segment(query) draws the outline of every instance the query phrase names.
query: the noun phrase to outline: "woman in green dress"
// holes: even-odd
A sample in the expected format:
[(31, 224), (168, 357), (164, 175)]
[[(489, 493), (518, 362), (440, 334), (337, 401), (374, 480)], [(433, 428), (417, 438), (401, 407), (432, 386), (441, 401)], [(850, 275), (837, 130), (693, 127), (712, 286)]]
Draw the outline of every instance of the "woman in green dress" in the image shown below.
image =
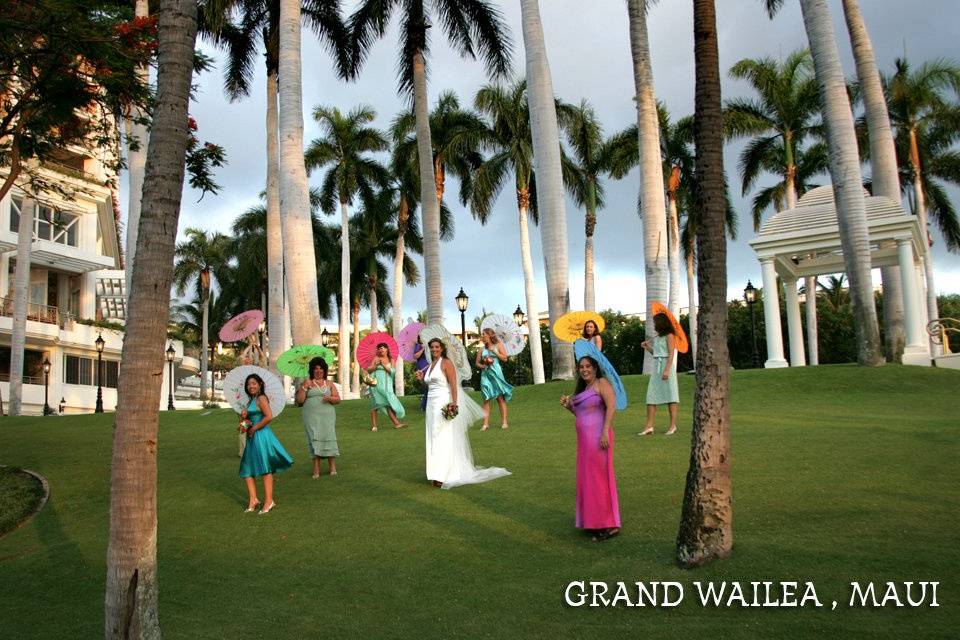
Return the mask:
[(665, 435), (673, 435), (677, 429), (677, 416), (679, 401), (677, 378), (675, 369), (676, 341), (673, 325), (665, 314), (659, 313), (654, 316), (654, 328), (657, 334), (652, 341), (643, 341), (641, 345), (653, 357), (654, 365), (648, 385), (646, 401), (647, 407), (646, 429), (639, 435), (650, 435), (654, 433), (654, 422), (657, 405), (668, 405), (671, 425)]
[(335, 385), (328, 378), (328, 365), (322, 357), (314, 357), (309, 364), (310, 377), (297, 390), (295, 399), (298, 405), (303, 407), (302, 414), (308, 445), (313, 461), (313, 479), (319, 478), (321, 471), (321, 459), (327, 459), (329, 476), (337, 475), (335, 458), (339, 455), (336, 433), (336, 412), (333, 405), (338, 404), (341, 399)]
[(480, 389), (484, 398), (483, 406), (484, 418), (481, 431), (485, 431), (489, 428), (490, 406), (491, 399), (497, 401), (500, 412), (502, 425), (501, 429), (508, 429), (506, 404), (512, 398), (513, 388), (505, 379), (500, 362), (506, 362), (508, 358), (505, 349), (492, 328), (486, 328), (481, 333), (483, 349), (477, 353), (476, 364), (480, 371)]
[(376, 384), (369, 385), (371, 413), (371, 431), (377, 432), (377, 411), (382, 411), (389, 417), (395, 428), (399, 429), (407, 426), (399, 421), (405, 417), (405, 410), (395, 393), (394, 386), (394, 371), (393, 362), (388, 345), (380, 342), (377, 346), (377, 353), (367, 370)]

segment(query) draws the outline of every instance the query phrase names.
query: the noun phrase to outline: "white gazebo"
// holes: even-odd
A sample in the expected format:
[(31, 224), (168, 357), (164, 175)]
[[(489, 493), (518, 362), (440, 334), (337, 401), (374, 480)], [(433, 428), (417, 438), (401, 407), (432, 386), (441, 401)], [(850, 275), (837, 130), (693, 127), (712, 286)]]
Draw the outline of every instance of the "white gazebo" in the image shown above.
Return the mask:
[[(766, 368), (788, 367), (784, 352), (776, 278), (779, 274), (784, 286), (790, 350), (790, 366), (804, 366), (806, 362), (797, 281), (802, 278), (845, 272), (832, 185), (827, 185), (810, 190), (799, 200), (796, 208), (778, 212), (763, 223), (757, 236), (749, 242), (761, 262), (767, 351)], [(871, 196), (864, 190), (872, 268), (895, 266), (899, 268), (902, 282), (905, 338), (903, 364), (930, 366), (931, 358), (925, 328), (924, 279), (920, 259), (926, 249), (918, 219), (904, 210), (900, 203), (884, 197)]]

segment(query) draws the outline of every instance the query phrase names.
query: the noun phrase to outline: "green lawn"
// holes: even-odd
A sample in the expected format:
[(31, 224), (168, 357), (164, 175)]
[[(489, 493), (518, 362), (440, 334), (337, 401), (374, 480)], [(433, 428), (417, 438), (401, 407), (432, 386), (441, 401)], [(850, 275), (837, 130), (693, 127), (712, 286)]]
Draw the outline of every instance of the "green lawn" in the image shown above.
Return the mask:
[[(688, 458), (692, 376), (681, 377), (681, 436), (639, 438), (645, 378), (625, 379), (633, 405), (616, 419), (616, 461), (624, 530), (619, 538), (596, 545), (573, 528), (575, 438), (571, 418), (556, 402), (568, 383), (518, 389), (511, 406), (510, 431), (471, 432), (476, 462), (508, 467), (515, 475), (486, 484), (441, 492), (423, 480), (423, 420), (414, 397), (406, 398), (411, 428), (370, 433), (364, 403), (346, 403), (339, 409), (340, 475), (312, 481), (298, 409), (287, 409), (273, 427), (297, 463), (276, 481), (277, 510), (265, 517), (241, 514), (246, 495), (237, 473), (235, 420), (228, 410), (164, 414), (160, 434), (159, 544), (160, 616), (165, 638), (620, 638), (761, 638), (840, 637), (886, 638), (957, 637), (960, 506), (957, 477), (960, 372), (890, 366), (876, 370), (841, 366), (788, 370), (735, 372), (732, 387), (735, 548), (731, 558), (691, 573), (674, 568), (673, 549)], [(42, 514), (0, 540), (0, 636), (12, 638), (94, 638), (102, 635), (111, 425), (108, 417), (2, 419), (0, 423), (0, 463), (31, 468), (48, 477), (52, 495)], [(824, 609), (753, 609), (701, 607), (695, 596), (694, 581), (814, 580)], [(687, 597), (679, 608), (569, 608), (562, 601), (568, 581), (673, 580), (684, 583)], [(938, 608), (848, 609), (849, 581), (939, 580)]]
[(16, 467), (0, 467), (0, 536), (15, 528), (36, 509), (43, 496), (43, 489), (41, 484), (36, 478)]

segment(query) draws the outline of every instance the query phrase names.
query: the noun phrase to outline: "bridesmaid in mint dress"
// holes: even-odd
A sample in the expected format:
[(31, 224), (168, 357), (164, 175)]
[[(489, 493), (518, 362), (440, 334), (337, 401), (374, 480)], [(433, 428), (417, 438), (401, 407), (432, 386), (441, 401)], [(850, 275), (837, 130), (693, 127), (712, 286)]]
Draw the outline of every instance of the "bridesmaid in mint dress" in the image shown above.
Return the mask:
[(321, 472), (321, 459), (327, 459), (329, 476), (337, 476), (336, 459), (339, 455), (336, 431), (336, 411), (334, 407), (341, 399), (335, 385), (328, 378), (328, 365), (322, 357), (314, 357), (309, 364), (310, 378), (297, 389), (295, 398), (297, 403), (302, 406), (302, 415), (308, 446), (313, 462), (313, 479), (319, 479)]
[(502, 371), (500, 362), (508, 360), (503, 346), (493, 329), (487, 328), (480, 334), (484, 347), (477, 355), (476, 364), (481, 371), (480, 380), (480, 389), (484, 398), (483, 406), (484, 418), (481, 430), (485, 431), (489, 428), (490, 401), (496, 399), (501, 417), (501, 429), (508, 429), (508, 415), (506, 403), (512, 399), (513, 386), (507, 382)]
[(257, 493), (255, 478), (262, 477), (264, 489), (264, 502), (259, 514), (264, 516), (276, 506), (273, 499), (273, 474), (284, 471), (292, 465), (293, 461), (269, 427), (273, 417), (263, 381), (257, 374), (250, 374), (245, 381), (245, 387), (249, 400), (247, 407), (240, 415), (252, 424), (247, 431), (248, 441), (240, 463), (239, 476), (245, 480), (248, 493), (248, 505), (244, 512), (253, 512), (260, 503)]
[(673, 326), (666, 314), (660, 313), (654, 316), (654, 328), (657, 334), (651, 343), (645, 340), (641, 345), (653, 357), (654, 365), (648, 385), (646, 400), (647, 408), (646, 429), (639, 435), (650, 435), (654, 433), (654, 423), (657, 406), (667, 404), (670, 417), (670, 425), (666, 435), (673, 435), (677, 429), (677, 417), (679, 402), (678, 384), (675, 368), (676, 340)]
[(561, 395), (560, 404), (576, 416), (575, 425), (577, 437), (576, 468), (576, 498), (575, 527), (593, 532), (593, 541), (604, 541), (619, 534), (621, 524), (618, 496), (613, 460), (614, 432), (612, 423), (616, 408), (615, 394), (612, 386), (603, 374), (597, 361), (586, 355), (577, 362), (578, 378), (573, 396)]
[(405, 409), (395, 394), (394, 385), (394, 377), (395, 373), (391, 356), (388, 345), (380, 342), (377, 346), (377, 353), (368, 369), (376, 384), (369, 387), (370, 395), (371, 419), (371, 431), (377, 432), (377, 414), (379, 410), (389, 417), (395, 428), (399, 429), (407, 426), (399, 421), (405, 417)]

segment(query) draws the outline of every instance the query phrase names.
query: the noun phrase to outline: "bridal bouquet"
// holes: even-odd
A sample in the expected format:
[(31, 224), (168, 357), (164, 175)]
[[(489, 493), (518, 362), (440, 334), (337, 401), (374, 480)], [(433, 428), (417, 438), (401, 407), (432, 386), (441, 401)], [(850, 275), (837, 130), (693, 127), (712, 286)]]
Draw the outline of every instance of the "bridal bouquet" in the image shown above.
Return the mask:
[(441, 413), (445, 420), (449, 421), (457, 417), (458, 413), (458, 407), (452, 403), (449, 403), (442, 408)]
[(252, 427), (252, 422), (248, 419), (241, 419), (237, 428), (237, 432), (240, 434), (246, 435), (250, 427)]

